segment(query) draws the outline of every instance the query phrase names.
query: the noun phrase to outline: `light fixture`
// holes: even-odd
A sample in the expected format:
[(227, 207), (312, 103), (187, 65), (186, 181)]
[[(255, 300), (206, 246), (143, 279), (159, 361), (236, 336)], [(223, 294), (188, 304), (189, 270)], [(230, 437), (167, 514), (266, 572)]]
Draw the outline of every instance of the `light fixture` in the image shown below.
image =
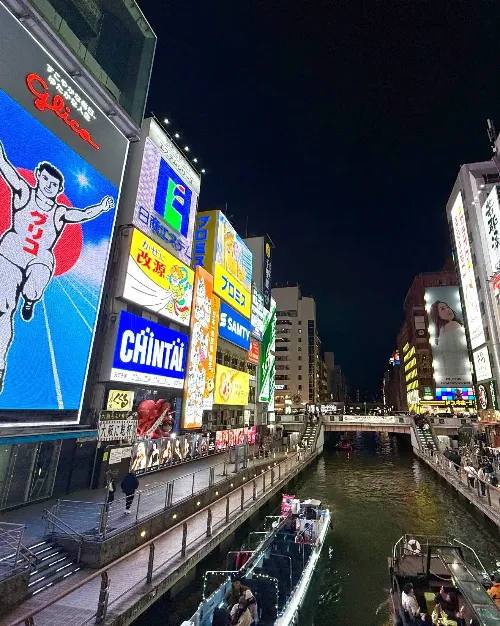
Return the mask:
[(193, 161), (195, 163), (197, 163), (198, 160), (196, 159), (198, 158), (194, 158)]
[(189, 152), (189, 148), (190, 147), (186, 146), (184, 147), (184, 151)]
[(142, 538), (145, 537), (146, 533), (145, 529), (144, 531), (143, 529), (140, 534), (140, 535)]
[(197, 504), (198, 507), (201, 503), (200, 501), (197, 501), (196, 505)]
[(177, 514), (175, 514), (172, 516), (174, 520), (177, 518)]
[(218, 496), (219, 494), (218, 490), (217, 492), (216, 490), (215, 495)]
[(176, 438), (176, 434), (174, 433), (173, 432), (170, 436), (171, 439), (175, 439)]
[(230, 485), (230, 487), (233, 487), (234, 486), (232, 482)]
[(201, 169), (201, 173), (205, 173), (205, 169)]
[(165, 119), (163, 121), (165, 125), (168, 125), (170, 122), (171, 121), (167, 118), (163, 118)]
[(175, 133), (174, 137), (176, 138), (180, 138), (180, 137), (179, 133)]

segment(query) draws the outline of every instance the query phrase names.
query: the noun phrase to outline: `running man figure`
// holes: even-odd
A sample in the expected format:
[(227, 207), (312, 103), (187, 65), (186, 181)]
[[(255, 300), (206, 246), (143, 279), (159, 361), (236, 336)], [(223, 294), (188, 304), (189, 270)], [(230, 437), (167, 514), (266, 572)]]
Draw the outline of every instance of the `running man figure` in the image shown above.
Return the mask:
[(114, 199), (107, 195), (99, 204), (82, 209), (70, 208), (57, 203), (57, 197), (64, 191), (64, 176), (57, 168), (47, 162), (41, 162), (34, 171), (36, 182), (34, 188), (26, 182), (8, 160), (2, 143), (0, 140), (0, 175), (11, 189), (11, 207), (0, 206), (0, 211), (4, 214), (8, 211), (10, 215), (10, 227), (0, 238), (0, 393), (2, 392), (5, 375), (7, 354), (13, 339), (13, 320), (21, 295), (23, 299), (21, 318), (28, 323), (33, 317), (35, 304), (40, 301), (54, 273), (55, 261), (53, 250), (66, 225), (85, 222), (94, 219), (104, 212), (114, 208)]

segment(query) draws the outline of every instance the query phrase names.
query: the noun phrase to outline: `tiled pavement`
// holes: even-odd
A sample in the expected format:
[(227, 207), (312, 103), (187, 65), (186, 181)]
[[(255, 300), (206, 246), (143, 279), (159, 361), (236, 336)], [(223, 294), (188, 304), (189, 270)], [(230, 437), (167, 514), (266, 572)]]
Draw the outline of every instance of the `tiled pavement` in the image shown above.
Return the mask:
[[(155, 548), (154, 572), (152, 585), (146, 584), (146, 577), (149, 554), (149, 549), (147, 545), (124, 557), (107, 568), (110, 584), (107, 624), (112, 621), (113, 616), (118, 616), (128, 607), (145, 595), (157, 584), (171, 574), (210, 540), (206, 538), (207, 524), (207, 511), (203, 510), (188, 519), (188, 531), (186, 556), (182, 557), (180, 552), (182, 540), (182, 523), (154, 540)], [(94, 623), (101, 578), (97, 576), (34, 617), (35, 626), (78, 626)], [(0, 620), (0, 626), (9, 626), (24, 615), (46, 604), (56, 598), (64, 592), (66, 585), (68, 589), (76, 585), (77, 580), (74, 576), (53, 589), (46, 592), (43, 596), (31, 598), (8, 616)], [(241, 489), (239, 488), (230, 495), (230, 523), (250, 509), (253, 505), (253, 482), (243, 483), (245, 496), (244, 510), (241, 512)], [(226, 498), (212, 505), (213, 525), (213, 535), (224, 532), (226, 511)], [(285, 462), (289, 471), (297, 466), (296, 455), (291, 455), (283, 462), (281, 473), (283, 478)], [(263, 484), (261, 467), (261, 473), (256, 472), (257, 495), (262, 494)], [(266, 493), (270, 484), (270, 470), (266, 470)], [(86, 577), (82, 571), (81, 578)]]

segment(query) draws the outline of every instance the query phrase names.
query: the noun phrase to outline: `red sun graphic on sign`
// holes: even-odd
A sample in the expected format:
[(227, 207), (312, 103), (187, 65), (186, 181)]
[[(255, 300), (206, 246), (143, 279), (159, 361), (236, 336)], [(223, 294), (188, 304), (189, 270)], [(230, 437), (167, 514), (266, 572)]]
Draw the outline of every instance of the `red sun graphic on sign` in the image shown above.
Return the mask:
[[(55, 265), (54, 276), (63, 275), (73, 267), (81, 255), (83, 243), (83, 236), (82, 229), (80, 224), (67, 224), (62, 233), (54, 248)], [(11, 224), (11, 190), (2, 178), (0, 178), (0, 235), (10, 228)], [(27, 183), (33, 186), (35, 185), (35, 177), (33, 172), (19, 167), (17, 170)], [(65, 194), (60, 194), (57, 199), (58, 203), (68, 207), (73, 206)]]

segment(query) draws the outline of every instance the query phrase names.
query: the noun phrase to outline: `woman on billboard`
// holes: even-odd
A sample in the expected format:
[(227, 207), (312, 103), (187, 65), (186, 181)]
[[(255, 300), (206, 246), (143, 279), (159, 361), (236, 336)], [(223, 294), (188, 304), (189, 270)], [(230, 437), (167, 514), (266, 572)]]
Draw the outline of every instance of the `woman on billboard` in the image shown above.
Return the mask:
[(446, 377), (449, 381), (459, 385), (469, 382), (464, 379), (464, 374), (466, 378), (467, 366), (465, 362), (468, 360), (465, 334), (463, 323), (458, 317), (454, 310), (445, 302), (437, 299), (431, 306), (429, 315), (430, 319), (434, 326), (434, 337), (435, 343), (432, 348), (434, 353), (438, 358), (440, 375), (439, 378)]

